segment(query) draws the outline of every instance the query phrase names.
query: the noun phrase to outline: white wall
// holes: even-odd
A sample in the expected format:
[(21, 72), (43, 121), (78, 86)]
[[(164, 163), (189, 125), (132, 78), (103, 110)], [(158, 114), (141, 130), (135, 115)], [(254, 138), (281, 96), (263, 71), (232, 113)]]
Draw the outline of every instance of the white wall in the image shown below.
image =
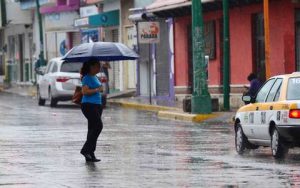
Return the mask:
[(121, 5), (120, 0), (105, 0), (104, 3), (103, 11), (105, 12), (115, 10), (117, 10), (121, 8)]
[(18, 3), (11, 1), (6, 1), (7, 16), (7, 20), (9, 23), (10, 24), (31, 24), (32, 22), (32, 15), (30, 10), (21, 10), (20, 5), (20, 3)]
[[(29, 33), (33, 31), (29, 28), (25, 28), (25, 26), (23, 25), (11, 25), (7, 27), (6, 27), (4, 31), (5, 31), (5, 44), (9, 45), (8, 41), (8, 37), (10, 36), (14, 36), (16, 39), (18, 36), (19, 35), (24, 35), (23, 48), (24, 46), (23, 53), (23, 59), (24, 67), (20, 67), (20, 64), (16, 64), (17, 61), (12, 61), (15, 59), (8, 59), (11, 58), (7, 56), (9, 55), (7, 52), (5, 59), (5, 61), (11, 60), (13, 63), (15, 68), (14, 69), (14, 77), (16, 80), (17, 81), (21, 80), (20, 74), (20, 70), (23, 69), (23, 71), (26, 63), (33, 63), (31, 62), (30, 62), (31, 56), (30, 58), (30, 53), (29, 34)], [(25, 78), (25, 72), (23, 78), (24, 80)], [(16, 47), (16, 53), (18, 49)], [(13, 57), (16, 58), (16, 57), (17, 56)]]
[(139, 8), (143, 8), (149, 5), (155, 1), (153, 0), (134, 0), (135, 7)]
[(63, 40), (66, 40), (66, 36), (67, 36), (65, 32), (47, 32), (46, 35), (45, 39), (47, 48), (46, 55), (47, 53), (47, 59), (49, 60), (53, 58), (60, 57), (63, 55), (60, 52), (60, 45)]
[(77, 11), (70, 11), (72, 12), (67, 12), (48, 14), (44, 15), (45, 25), (45, 30), (46, 32), (51, 31), (74, 31), (78, 30), (73, 26), (74, 24), (74, 20), (79, 18), (79, 15)]

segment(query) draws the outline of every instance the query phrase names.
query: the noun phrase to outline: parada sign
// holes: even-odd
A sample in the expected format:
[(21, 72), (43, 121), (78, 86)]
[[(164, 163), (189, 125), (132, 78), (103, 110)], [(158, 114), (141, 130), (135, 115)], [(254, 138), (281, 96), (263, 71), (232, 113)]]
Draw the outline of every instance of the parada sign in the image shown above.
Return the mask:
[(160, 41), (160, 27), (159, 22), (139, 22), (138, 28), (139, 32), (139, 43), (147, 44), (152, 43), (159, 43)]

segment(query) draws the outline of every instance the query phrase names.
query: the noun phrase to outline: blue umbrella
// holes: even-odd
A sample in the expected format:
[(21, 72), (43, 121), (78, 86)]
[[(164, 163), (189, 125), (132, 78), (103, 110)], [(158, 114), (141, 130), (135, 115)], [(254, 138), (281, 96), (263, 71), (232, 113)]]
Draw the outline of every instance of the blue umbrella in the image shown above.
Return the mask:
[(107, 42), (96, 42), (92, 43), (85, 43), (77, 46), (71, 49), (71, 50), (62, 58), (68, 62), (85, 62), (91, 60), (91, 59), (101, 61), (113, 61), (130, 60), (134, 60), (138, 58), (139, 56), (132, 50), (123, 44), (119, 43)]

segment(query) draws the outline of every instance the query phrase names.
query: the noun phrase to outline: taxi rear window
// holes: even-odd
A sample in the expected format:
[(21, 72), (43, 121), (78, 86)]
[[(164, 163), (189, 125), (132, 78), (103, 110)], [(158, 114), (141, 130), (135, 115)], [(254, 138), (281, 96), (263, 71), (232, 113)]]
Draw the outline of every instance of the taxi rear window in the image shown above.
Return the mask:
[(290, 78), (288, 83), (287, 100), (300, 100), (300, 77), (293, 77), (295, 78)]
[(59, 72), (75, 73), (79, 73), (83, 64), (82, 62), (73, 62), (75, 63), (64, 62), (61, 67), (61, 71)]

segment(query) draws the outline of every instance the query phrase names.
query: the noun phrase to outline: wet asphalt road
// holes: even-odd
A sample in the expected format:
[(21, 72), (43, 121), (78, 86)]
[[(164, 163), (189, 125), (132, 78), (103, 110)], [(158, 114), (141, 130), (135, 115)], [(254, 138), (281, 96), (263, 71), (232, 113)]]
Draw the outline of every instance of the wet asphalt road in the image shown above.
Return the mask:
[(238, 156), (234, 149), (234, 133), (231, 126), (220, 123), (215, 125), (190, 123), (157, 119), (153, 113), (141, 112), (133, 110), (117, 108), (110, 108), (105, 110), (103, 119), (104, 123), (104, 129), (99, 141), (96, 155), (101, 158), (102, 162), (94, 164), (86, 163), (79, 152), (86, 136), (86, 122), (79, 109), (71, 105), (62, 105), (55, 109), (48, 107), (38, 107), (34, 99), (4, 94), (0, 94), (0, 187), (129, 187), (277, 187), (300, 187), (300, 149), (292, 149), (289, 156), (285, 161), (276, 161), (271, 157), (271, 153), (268, 148), (250, 152), (244, 156)]

